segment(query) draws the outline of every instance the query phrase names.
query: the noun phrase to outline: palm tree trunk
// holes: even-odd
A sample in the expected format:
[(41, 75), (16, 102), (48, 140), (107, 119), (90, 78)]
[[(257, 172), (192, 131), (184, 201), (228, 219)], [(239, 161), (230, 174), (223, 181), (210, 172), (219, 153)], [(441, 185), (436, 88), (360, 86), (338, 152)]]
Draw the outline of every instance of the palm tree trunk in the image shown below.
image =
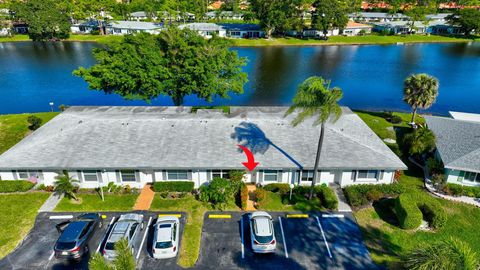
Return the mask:
[(417, 110), (417, 106), (414, 106), (413, 110), (412, 115), (411, 123), (414, 124), (415, 122), (416, 114)]
[(322, 148), (323, 144), (324, 136), (324, 123), (322, 123), (321, 126), (321, 132), (319, 138), (317, 149), (316, 158), (314, 166), (314, 169), (312, 183), (309, 196), (309, 200), (311, 200), (313, 196), (314, 190), (314, 188), (316, 184), (318, 167), (319, 167), (319, 162)]

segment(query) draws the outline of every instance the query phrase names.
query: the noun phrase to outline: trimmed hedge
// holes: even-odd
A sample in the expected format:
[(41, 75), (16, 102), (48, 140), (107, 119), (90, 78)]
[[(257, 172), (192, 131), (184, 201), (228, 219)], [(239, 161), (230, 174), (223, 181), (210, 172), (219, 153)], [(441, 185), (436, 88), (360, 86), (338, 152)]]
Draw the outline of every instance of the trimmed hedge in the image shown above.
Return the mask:
[(348, 202), (352, 206), (357, 207), (366, 205), (373, 201), (377, 200), (384, 197), (391, 196), (395, 196), (401, 194), (405, 192), (405, 187), (396, 183), (391, 184), (385, 184), (373, 185), (369, 184), (351, 185), (344, 188), (344, 193)]
[(31, 189), (36, 184), (29, 181), (23, 180), (2, 180), (4, 181), (0, 181), (0, 193), (24, 192), (25, 192)]
[(423, 202), (419, 203), (419, 207), (421, 210), (426, 220), (427, 221), (428, 221), (430, 226), (436, 229), (440, 228), (444, 226), (447, 220), (447, 215), (440, 203), (436, 202), (438, 201), (431, 201)]
[(290, 192), (290, 185), (285, 183), (271, 183), (273, 184), (268, 184), (262, 187), (267, 191), (268, 191), (276, 193), (286, 194)]
[(257, 188), (254, 192), (257, 204), (260, 207), (262, 207), (263, 203), (264, 203), (267, 196), (266, 190), (262, 188)]
[(457, 184), (448, 183), (444, 186), (443, 190), (446, 194), (454, 196), (464, 196), (480, 198), (480, 187), (477, 187), (465, 186)]
[(318, 188), (317, 197), (321, 198), (322, 206), (328, 209), (337, 209), (338, 205), (338, 200), (336, 195), (334, 191), (327, 186), (326, 185), (322, 185)]
[(189, 192), (193, 191), (194, 187), (194, 182), (190, 181), (167, 181), (163, 182), (157, 182), (153, 184), (153, 191), (158, 192)]
[(241, 186), (240, 191), (240, 196), (241, 206), (242, 210), (246, 210), (247, 206), (248, 196), (249, 198), (248, 189), (245, 183), (244, 182)]
[(395, 211), (400, 224), (400, 227), (404, 229), (414, 229), (418, 228), (421, 224), (423, 218), (423, 214), (417, 205), (416, 199), (406, 193), (400, 195), (395, 202)]

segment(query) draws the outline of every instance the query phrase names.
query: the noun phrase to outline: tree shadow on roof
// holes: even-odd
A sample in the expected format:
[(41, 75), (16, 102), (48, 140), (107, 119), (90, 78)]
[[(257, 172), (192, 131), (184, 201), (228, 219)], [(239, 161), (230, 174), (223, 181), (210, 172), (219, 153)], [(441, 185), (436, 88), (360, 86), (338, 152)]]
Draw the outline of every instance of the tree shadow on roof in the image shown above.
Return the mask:
[[(249, 122), (243, 122), (234, 128), (234, 133), (232, 133), (231, 138), (236, 140), (239, 144), (246, 147), (254, 154), (265, 154), (269, 148), (271, 146), (278, 150), (282, 154), (296, 165), (299, 169), (303, 169), (303, 166), (284, 150), (275, 144), (269, 139), (266, 136), (262, 129), (257, 125), (253, 123)], [(240, 152), (244, 151), (239, 148), (238, 151)]]

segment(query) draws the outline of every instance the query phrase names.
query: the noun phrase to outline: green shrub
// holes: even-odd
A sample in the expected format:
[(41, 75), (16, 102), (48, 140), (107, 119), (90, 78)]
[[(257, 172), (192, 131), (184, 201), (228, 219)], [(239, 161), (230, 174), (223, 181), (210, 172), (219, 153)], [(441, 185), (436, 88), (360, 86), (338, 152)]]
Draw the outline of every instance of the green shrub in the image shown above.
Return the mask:
[(376, 189), (370, 189), (366, 194), (367, 199), (370, 201), (376, 201), (382, 198), (384, 195), (380, 190)]
[(447, 183), (444, 188), (444, 192), (449, 195), (456, 196), (463, 196), (464, 186), (456, 184)]
[(37, 129), (41, 126), (42, 120), (42, 119), (34, 115), (30, 115), (29, 117), (28, 115), (27, 121), (29, 124), (28, 128), (33, 131)]
[(394, 124), (398, 124), (402, 123), (403, 119), (400, 116), (396, 115), (392, 115), (392, 116), (389, 120), (390, 123)]
[(429, 222), (430, 227), (437, 229), (443, 227), (445, 224), (447, 220), (447, 215), (439, 202), (432, 200), (431, 201), (423, 202), (419, 203), (419, 207), (421, 210), (425, 218), (425, 220)]
[(235, 196), (241, 192), (241, 188), (244, 183), (243, 180), (243, 178), (245, 174), (245, 172), (241, 171), (231, 171), (229, 174), (229, 179), (230, 179), (233, 191), (233, 195)]
[(373, 201), (386, 197), (395, 196), (401, 194), (405, 192), (405, 187), (399, 184), (395, 183), (393, 184), (389, 184), (371, 185), (369, 184), (351, 185), (344, 188), (344, 192), (348, 202), (352, 206), (357, 207), (366, 205)]
[(345, 195), (348, 202), (351, 206), (357, 207), (361, 206), (366, 205), (370, 202), (369, 201), (366, 196), (365, 196), (361, 193), (359, 189), (346, 187), (344, 190)]
[(233, 199), (235, 191), (232, 185), (231, 181), (223, 178), (215, 178), (207, 185), (201, 186), (200, 189), (199, 199), (204, 202), (209, 202), (213, 204), (216, 208), (222, 209), (230, 199)]
[(257, 206), (261, 208), (265, 202), (265, 200), (267, 196), (267, 191), (262, 188), (257, 188), (254, 193), (256, 198)]
[(406, 193), (401, 195), (396, 199), (395, 204), (395, 212), (397, 216), (401, 228), (406, 229), (414, 229), (418, 228), (421, 224), (423, 216), (414, 198)]
[(336, 195), (334, 191), (324, 184), (320, 186), (320, 192), (316, 195), (320, 198), (322, 202), (322, 206), (328, 209), (333, 209), (331, 210), (337, 209), (338, 205), (338, 200)]
[(158, 182), (154, 183), (152, 189), (156, 192), (161, 192), (165, 191), (170, 192), (191, 192), (194, 188), (194, 182), (192, 181), (167, 181), (163, 182)]
[(168, 197), (169, 193), (170, 192), (165, 191), (163, 192), (159, 192), (160, 197), (164, 198), (164, 199)]
[(35, 184), (29, 181), (21, 180), (3, 180), (5, 181), (0, 181), (0, 193), (22, 192), (24, 192), (30, 190)]
[(476, 187), (464, 186), (463, 189), (463, 194), (466, 196), (480, 198), (480, 187)]
[(443, 163), (439, 160), (435, 158), (432, 157), (427, 160), (427, 166), (429, 170), (430, 175), (439, 174), (443, 174), (444, 172), (444, 167)]
[(241, 187), (240, 196), (241, 206), (242, 210), (246, 210), (247, 206), (247, 204), (249, 196), (248, 189), (245, 183), (243, 183), (243, 185)]
[(286, 194), (290, 192), (290, 185), (285, 183), (271, 183), (273, 184), (268, 184), (263, 187), (266, 191), (274, 192), (275, 193)]

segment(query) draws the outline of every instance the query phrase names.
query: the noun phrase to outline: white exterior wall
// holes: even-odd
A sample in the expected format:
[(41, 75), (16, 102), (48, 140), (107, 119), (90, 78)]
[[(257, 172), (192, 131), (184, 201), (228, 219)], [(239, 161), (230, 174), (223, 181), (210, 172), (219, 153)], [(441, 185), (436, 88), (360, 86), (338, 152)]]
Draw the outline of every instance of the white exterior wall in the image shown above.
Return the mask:
[(447, 182), (449, 183), (462, 185), (467, 186), (480, 186), (480, 182), (473, 182), (466, 180), (462, 177), (459, 179), (461, 171), (457, 170), (447, 169), (445, 171), (445, 177)]
[(0, 171), (0, 180), (14, 180), (15, 178), (15, 177), (12, 171)]
[(352, 172), (350, 171), (345, 171), (347, 172), (343, 172), (341, 183), (340, 182), (341, 187), (344, 187), (349, 185), (366, 184), (392, 184), (395, 172), (396, 171), (384, 171), (383, 176), (383, 178), (374, 180), (370, 179), (366, 180), (367, 179), (359, 179), (357, 178), (354, 182), (352, 179)]
[[(197, 30), (198, 34), (203, 37), (206, 38), (212, 38), (213, 36), (208, 33), (212, 32), (216, 32), (214, 31), (209, 31)], [(226, 30), (222, 30), (218, 31), (218, 36), (221, 37), (226, 37), (227, 33), (226, 35)]]
[(365, 30), (366, 35), (367, 34), (371, 33), (371, 28), (346, 28), (348, 29), (344, 29), (343, 34), (347, 36), (355, 36), (359, 35), (362, 30)]

